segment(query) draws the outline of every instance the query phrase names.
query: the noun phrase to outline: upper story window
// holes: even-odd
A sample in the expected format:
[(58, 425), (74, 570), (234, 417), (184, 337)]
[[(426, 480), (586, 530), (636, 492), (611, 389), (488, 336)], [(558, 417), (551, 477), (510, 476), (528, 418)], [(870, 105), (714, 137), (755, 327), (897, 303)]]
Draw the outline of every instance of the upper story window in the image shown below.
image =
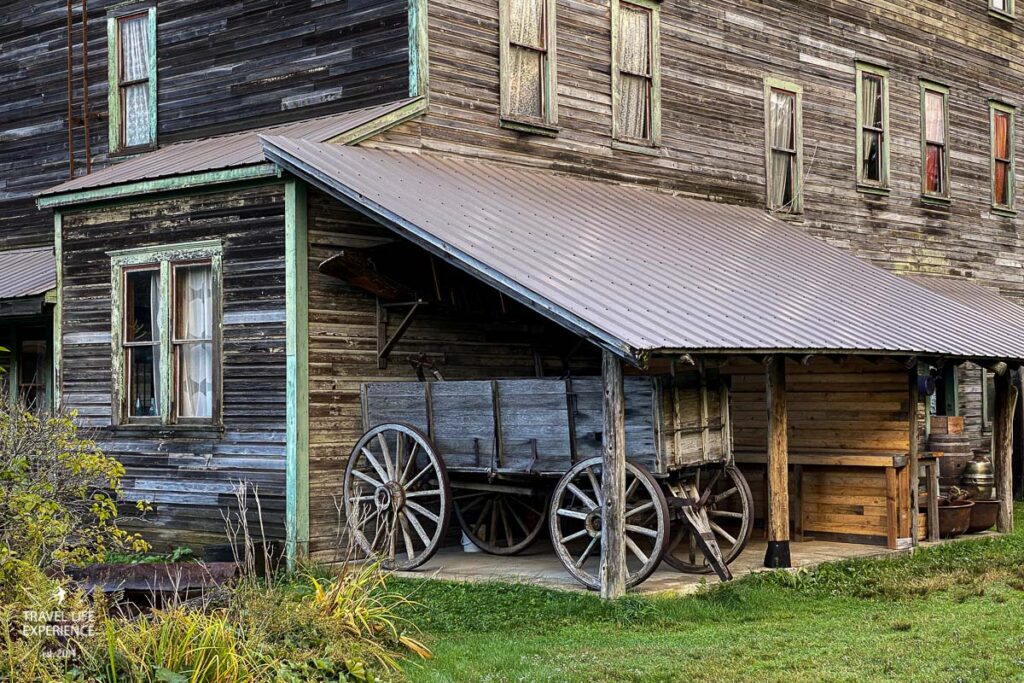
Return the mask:
[(555, 44), (555, 0), (500, 0), (501, 61), (501, 114), (503, 122), (514, 128), (541, 129), (533, 132), (545, 132), (557, 125), (557, 73)]
[(134, 250), (112, 254), (115, 290), (112, 324), (115, 337), (114, 380), (114, 423), (170, 424), (213, 423), (219, 416), (220, 395), (219, 384), (219, 337), (220, 243), (198, 243), (150, 251)]
[(1013, 107), (999, 102), (990, 102), (991, 148), (992, 204), (994, 210), (1013, 211), (1015, 202), (1014, 117), (1015, 111)]
[(156, 141), (157, 96), (156, 87), (156, 8), (150, 7), (122, 13), (108, 18), (109, 139), (111, 152), (129, 152), (154, 148)]
[(948, 88), (931, 83), (921, 82), (921, 102), (922, 124), (921, 130), (922, 162), (921, 185), (923, 197), (937, 199), (949, 199), (948, 104)]
[(799, 86), (770, 79), (765, 80), (766, 111), (766, 157), (767, 205), (770, 210), (782, 213), (800, 213), (802, 209), (802, 90)]
[(1015, 0), (989, 0), (989, 9), (994, 12), (1012, 18), (1015, 13)]
[(660, 144), (660, 27), (659, 4), (646, 0), (612, 0), (612, 68), (613, 139), (650, 146)]
[(856, 70), (857, 128), (857, 151), (858, 184), (861, 190), (887, 191), (889, 186), (889, 115), (888, 70), (858, 62)]

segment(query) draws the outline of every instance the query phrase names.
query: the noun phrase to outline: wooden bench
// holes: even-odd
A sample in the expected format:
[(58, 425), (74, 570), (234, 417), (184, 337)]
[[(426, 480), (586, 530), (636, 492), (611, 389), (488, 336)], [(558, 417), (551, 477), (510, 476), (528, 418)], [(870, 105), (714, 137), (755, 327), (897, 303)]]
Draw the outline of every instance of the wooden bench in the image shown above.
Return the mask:
[[(912, 529), (918, 516), (905, 514), (910, 507), (910, 486), (909, 457), (907, 453), (886, 451), (862, 451), (846, 449), (816, 449), (812, 450), (792, 449), (788, 455), (793, 474), (793, 517), (795, 521), (794, 540), (802, 542), (808, 522), (805, 498), (804, 467), (868, 468), (884, 470), (884, 484), (880, 482), (879, 495), (884, 485), (885, 511), (884, 534), (887, 548), (896, 549), (912, 544)], [(864, 530), (853, 525), (848, 514), (820, 515), (829, 518), (829, 522), (815, 521), (818, 531), (842, 536), (864, 534)], [(938, 468), (934, 453), (920, 453), (919, 463), (925, 475), (929, 493), (929, 512), (937, 499), (938, 483)], [(736, 451), (734, 460), (739, 464), (766, 465), (766, 452)], [(938, 538), (937, 514), (928, 514), (928, 536), (931, 541)], [(843, 495), (836, 494), (836, 511), (842, 512), (844, 507), (858, 507), (845, 504)], [(834, 519), (834, 531), (826, 527)]]

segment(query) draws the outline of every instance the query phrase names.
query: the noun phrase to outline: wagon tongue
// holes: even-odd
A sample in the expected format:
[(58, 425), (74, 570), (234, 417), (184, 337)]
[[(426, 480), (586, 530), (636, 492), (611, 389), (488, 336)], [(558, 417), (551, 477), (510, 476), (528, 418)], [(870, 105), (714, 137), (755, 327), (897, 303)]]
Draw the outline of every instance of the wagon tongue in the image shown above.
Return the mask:
[(730, 581), (733, 576), (725, 561), (712, 529), (706, 508), (701, 501), (676, 498), (670, 504), (677, 506), (683, 513), (681, 519), (689, 526), (693, 533), (693, 537), (704, 555), (706, 561), (721, 581)]

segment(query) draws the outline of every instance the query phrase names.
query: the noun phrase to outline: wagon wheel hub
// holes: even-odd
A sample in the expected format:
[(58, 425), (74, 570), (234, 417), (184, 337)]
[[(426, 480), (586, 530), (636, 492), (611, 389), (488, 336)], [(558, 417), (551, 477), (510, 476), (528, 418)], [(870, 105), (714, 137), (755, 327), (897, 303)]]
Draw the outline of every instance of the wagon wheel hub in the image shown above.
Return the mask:
[(375, 492), (375, 503), (379, 510), (392, 509), (397, 512), (401, 510), (404, 506), (406, 497), (404, 488), (397, 481), (388, 481), (384, 485), (377, 488)]
[(603, 516), (600, 508), (596, 508), (589, 513), (584, 521), (585, 527), (590, 537), (595, 538), (600, 537), (601, 533)]

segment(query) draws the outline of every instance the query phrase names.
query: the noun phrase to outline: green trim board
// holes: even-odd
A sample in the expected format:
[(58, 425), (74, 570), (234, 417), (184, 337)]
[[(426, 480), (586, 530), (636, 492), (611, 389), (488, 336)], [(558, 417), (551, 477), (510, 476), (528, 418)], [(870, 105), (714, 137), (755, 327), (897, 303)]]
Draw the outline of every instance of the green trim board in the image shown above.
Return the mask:
[(429, 71), (428, 6), (427, 0), (409, 0), (408, 16), (409, 36), (409, 96), (427, 98), (429, 94)]
[[(764, 80), (765, 150), (766, 206), (770, 211), (797, 214), (803, 213), (803, 164), (804, 156), (803, 152), (802, 87), (794, 83), (772, 77), (766, 76)], [(795, 101), (794, 123), (795, 127), (795, 163), (793, 199), (789, 208), (773, 206), (771, 198), (772, 138), (771, 127), (771, 94), (775, 90), (793, 94)]]
[[(996, 100), (989, 100), (990, 138), (990, 192), (992, 211), (997, 212), (1014, 213), (1016, 194), (1015, 188), (1016, 182), (1016, 156), (1015, 107)], [(1002, 113), (1008, 116), (1009, 160), (1007, 204), (996, 203), (996, 143), (995, 139), (996, 129), (995, 121), (997, 113)]]
[[(106, 253), (111, 261), (111, 426), (130, 424), (184, 425), (188, 424), (219, 425), (222, 420), (222, 383), (221, 370), (222, 342), (222, 244), (220, 240), (207, 241), (128, 249)], [(172, 337), (173, 267), (179, 263), (186, 263), (199, 260), (210, 260), (212, 270), (213, 324), (213, 401), (212, 418), (176, 418), (174, 376), (174, 342)], [(160, 332), (156, 352), (159, 357), (160, 389), (159, 416), (129, 418), (127, 407), (127, 372), (123, 339), (125, 270), (140, 266), (153, 266), (159, 273), (160, 308), (158, 327)]]
[(308, 340), (308, 242), (306, 186), (302, 180), (290, 179), (285, 182), (285, 258), (286, 280), (286, 363), (287, 369), (286, 392), (287, 409), (286, 420), (286, 558), (289, 569), (294, 569), (298, 560), (308, 557), (309, 531), (309, 429)]
[[(158, 91), (157, 86), (157, 19), (155, 6), (130, 6), (116, 14), (107, 16), (108, 85), (108, 137), (111, 154), (130, 153), (154, 149), (157, 144)], [(124, 18), (144, 14), (147, 18), (147, 29), (148, 71), (146, 84), (148, 92), (149, 140), (147, 144), (128, 147), (124, 140), (124, 113), (121, 92), (121, 52), (119, 22)]]
[(281, 177), (280, 167), (272, 163), (261, 163), (252, 165), (214, 171), (114, 185), (106, 187), (40, 197), (37, 201), (37, 208), (53, 208), (107, 201), (135, 196), (197, 188), (204, 188), (209, 186), (257, 179)]
[(56, 278), (56, 300), (54, 305), (53, 314), (52, 384), (53, 388), (52, 397), (52, 405), (59, 410), (62, 404), (62, 385), (63, 321), (63, 266), (62, 223), (63, 217), (61, 211), (54, 211), (54, 239)]
[(519, 48), (536, 51), (541, 57), (541, 117), (525, 116), (512, 111), (509, 104), (512, 74), (512, 51), (517, 47), (512, 38), (511, 23), (512, 0), (499, 0), (499, 37), (500, 121), (502, 126), (522, 132), (552, 135), (557, 134), (558, 116), (557, 67), (557, 28), (555, 0), (539, 0), (544, 5), (543, 34), (540, 50), (533, 46), (523, 46)]
[(345, 132), (327, 141), (332, 144), (352, 145), (356, 144), (398, 125), (412, 119), (426, 111), (427, 107), (427, 101), (425, 97), (420, 97), (395, 110)]
[[(660, 15), (661, 3), (653, 0), (611, 0), (611, 88), (612, 110), (612, 139), (639, 145), (656, 146), (661, 145), (661, 118)], [(623, 3), (649, 10), (651, 14), (650, 37), (650, 66), (651, 70), (650, 103), (651, 127), (649, 139), (636, 139), (623, 135), (618, 129), (620, 98), (619, 90), (620, 70), (619, 66), (620, 12)]]
[[(863, 191), (888, 193), (890, 173), (889, 72), (887, 68), (862, 62), (855, 62), (856, 81), (855, 85), (856, 125), (856, 174), (858, 189)], [(879, 77), (881, 82), (882, 111), (881, 148), (881, 179), (876, 181), (866, 178), (864, 172), (864, 134), (865, 124), (863, 114), (864, 78), (867, 74)]]
[[(950, 177), (949, 120), (949, 90), (946, 86), (924, 79), (920, 79), (920, 152), (921, 156), (920, 177), (920, 191), (923, 198), (931, 200), (948, 201), (950, 197)], [(929, 192), (927, 188), (927, 149), (928, 145), (927, 124), (927, 98), (930, 93), (940, 95), (942, 99), (943, 113), (943, 132), (941, 165), (942, 169), (942, 191), (937, 193)]]

